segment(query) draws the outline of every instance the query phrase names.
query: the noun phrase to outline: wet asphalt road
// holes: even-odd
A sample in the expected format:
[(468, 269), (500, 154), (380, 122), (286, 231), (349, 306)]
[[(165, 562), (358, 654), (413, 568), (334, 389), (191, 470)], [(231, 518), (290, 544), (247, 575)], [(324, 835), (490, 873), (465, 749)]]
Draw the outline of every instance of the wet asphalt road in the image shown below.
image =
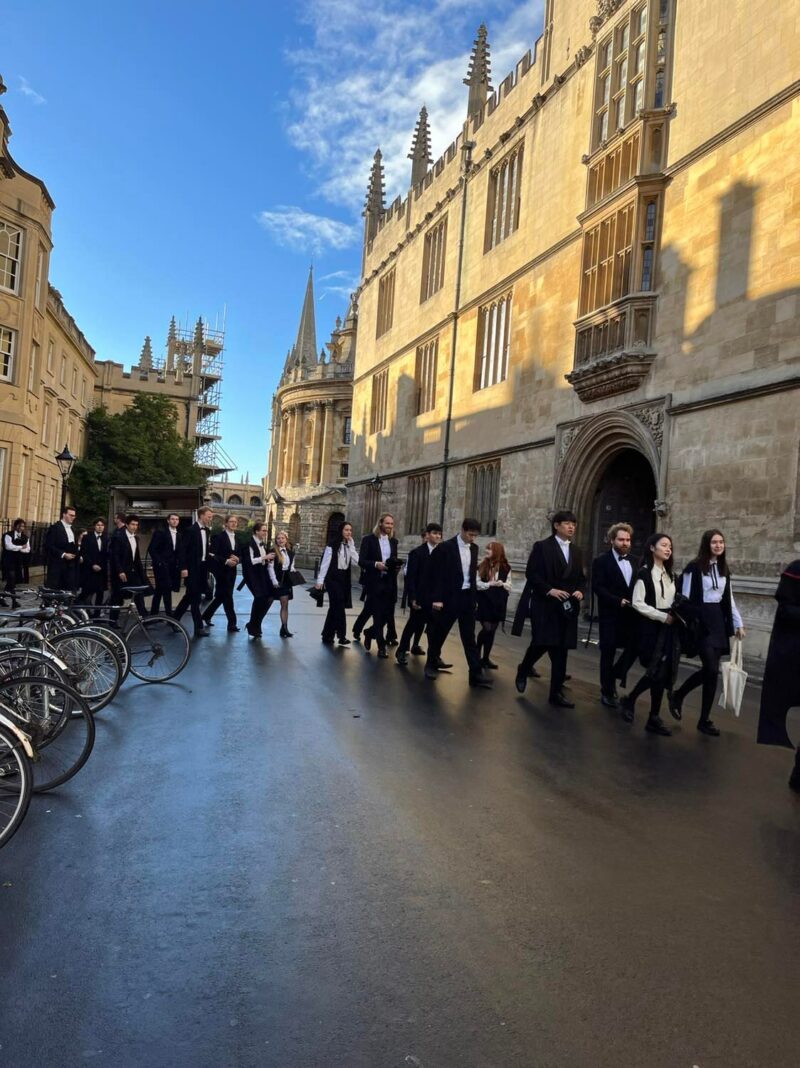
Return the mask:
[(97, 748), (83, 772), (60, 791), (34, 800), (26, 824), (0, 856), (3, 992), (0, 1001), (0, 1064), (14, 1068), (82, 1065), (217, 1068), (793, 1068), (800, 1060), (800, 801), (786, 788), (791, 753), (756, 747), (753, 698), (739, 723), (720, 714), (721, 739), (699, 736), (690, 713), (672, 739), (654, 738), (626, 725), (596, 701), (596, 652), (572, 655), (574, 712), (548, 708), (545, 682), (532, 681), (524, 699), (512, 687), (521, 641), (501, 636), (495, 651), (501, 665), (494, 692), (469, 691), (456, 637), (445, 648), (456, 669), (434, 685), (424, 682), (419, 658), (405, 670), (354, 647), (332, 651), (318, 642), (322, 616), (301, 592), (293, 607), (293, 640), (281, 641), (271, 612), (261, 646), (225, 631), (223, 617), (178, 681), (153, 688), (128, 681), (113, 706), (99, 716)]

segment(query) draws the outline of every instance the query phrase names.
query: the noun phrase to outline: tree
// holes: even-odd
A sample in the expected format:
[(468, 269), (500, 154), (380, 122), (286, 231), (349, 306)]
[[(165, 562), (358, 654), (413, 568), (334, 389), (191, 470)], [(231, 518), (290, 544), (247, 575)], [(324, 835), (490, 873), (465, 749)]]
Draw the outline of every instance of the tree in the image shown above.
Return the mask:
[(87, 418), (87, 448), (85, 457), (75, 465), (70, 480), (70, 494), (77, 507), (81, 521), (86, 522), (108, 512), (109, 488), (113, 485), (202, 485), (206, 479), (205, 472), (195, 464), (194, 446), (179, 434), (177, 427), (177, 408), (167, 397), (138, 393), (131, 406), (120, 413), (112, 415), (103, 407), (94, 409)]

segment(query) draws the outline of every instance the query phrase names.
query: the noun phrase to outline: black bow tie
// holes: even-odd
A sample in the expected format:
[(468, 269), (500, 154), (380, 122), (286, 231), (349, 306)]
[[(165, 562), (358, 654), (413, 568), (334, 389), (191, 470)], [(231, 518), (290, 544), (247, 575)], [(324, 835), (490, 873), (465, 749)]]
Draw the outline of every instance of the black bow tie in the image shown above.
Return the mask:
[(621, 561), (625, 561), (629, 559), (628, 555), (619, 555), (618, 553), (618, 560)]

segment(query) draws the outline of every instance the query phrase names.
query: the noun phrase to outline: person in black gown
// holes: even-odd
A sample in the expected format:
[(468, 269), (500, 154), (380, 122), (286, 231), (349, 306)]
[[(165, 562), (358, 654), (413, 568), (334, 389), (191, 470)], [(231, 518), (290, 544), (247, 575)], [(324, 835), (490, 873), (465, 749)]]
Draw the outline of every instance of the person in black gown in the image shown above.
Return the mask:
[[(778, 604), (770, 640), (762, 687), (757, 739), (760, 744), (776, 745), (792, 749), (794, 746), (787, 732), (787, 718), (790, 708), (800, 706), (800, 587), (800, 558), (789, 564), (782, 573), (775, 595)], [(800, 792), (800, 749), (796, 749), (794, 768), (788, 783), (793, 790)]]

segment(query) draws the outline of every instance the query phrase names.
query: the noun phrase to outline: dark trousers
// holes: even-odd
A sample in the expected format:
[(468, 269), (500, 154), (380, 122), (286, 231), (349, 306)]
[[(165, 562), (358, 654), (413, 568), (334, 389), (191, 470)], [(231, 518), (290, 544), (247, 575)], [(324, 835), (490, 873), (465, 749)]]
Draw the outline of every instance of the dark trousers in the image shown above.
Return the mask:
[(168, 583), (161, 583), (156, 580), (155, 591), (151, 603), (150, 610), (150, 614), (157, 614), (162, 603), (164, 613), (168, 615), (172, 615), (172, 595), (173, 589), (171, 581)]
[(702, 685), (701, 721), (707, 721), (710, 717), (717, 688), (720, 669), (720, 658), (726, 651), (703, 644), (700, 650), (701, 668), (692, 673), (681, 685), (674, 695), (682, 701), (692, 689)]
[(371, 609), (367, 601), (365, 601), (364, 606), (358, 616), (353, 626), (353, 632), (354, 636), (359, 636), (367, 622), (371, 616)]
[(200, 572), (189, 576), (184, 594), (175, 609), (173, 615), (175, 619), (180, 620), (188, 608), (190, 610), (195, 631), (201, 630), (204, 624), (200, 605), (208, 587), (208, 578), (205, 564)]
[(527, 674), (536, 662), (547, 651), (551, 662), (550, 694), (551, 698), (561, 693), (567, 672), (567, 665), (568, 649), (560, 646), (544, 646), (531, 642), (518, 669), (519, 674)]
[(606, 696), (613, 696), (616, 689), (616, 681), (625, 679), (630, 668), (637, 658), (636, 651), (624, 648), (617, 659), (615, 646), (600, 646), (600, 674), (601, 692)]
[[(112, 593), (109, 604), (113, 606), (122, 606), (129, 595), (123, 594), (120, 589), (114, 589), (112, 586)], [(146, 611), (144, 600), (145, 593), (138, 593), (132, 598), (134, 603), (140, 614), (145, 615)], [(111, 621), (116, 623), (120, 613), (112, 611), (110, 614)], [(130, 584), (139, 584), (132, 579)]]
[(650, 707), (649, 718), (654, 719), (658, 718), (665, 688), (664, 683), (645, 674), (638, 682), (628, 696), (629, 701), (634, 704), (638, 697), (648, 690), (650, 690)]
[[(346, 639), (346, 618), (345, 605), (346, 595), (345, 582), (339, 580), (338, 576), (331, 576), (329, 571), (325, 586), (329, 604), (322, 631), (322, 640), (327, 641), (333, 641), (335, 637)], [(349, 582), (349, 570), (341, 572), (345, 581)]]
[(385, 648), (387, 639), (386, 628), (391, 619), (393, 623), (394, 597), (392, 588), (382, 589), (379, 585), (375, 590), (368, 594), (362, 615), (372, 616), (372, 624), (369, 630), (370, 635), (376, 642), (379, 649)]
[(215, 594), (212, 600), (205, 610), (202, 615), (204, 622), (208, 622), (221, 605), (224, 610), (229, 628), (237, 625), (237, 618), (233, 601), (233, 596), (236, 580), (236, 569), (231, 567), (218, 575), (215, 584)]
[(398, 653), (407, 653), (410, 647), (414, 647), (418, 645), (425, 628), (428, 618), (427, 614), (423, 608), (416, 609), (412, 607), (409, 610), (409, 617), (405, 625), (399, 644)]
[(101, 590), (88, 590), (83, 589), (79, 592), (78, 599), (78, 603), (82, 605), (92, 605), (99, 606), (103, 605), (105, 598), (105, 591)]
[(428, 629), (428, 639), (427, 668), (435, 670), (440, 659), (443, 645), (454, 623), (458, 621), (459, 633), (465, 657), (467, 661), (470, 677), (481, 676), (480, 656), (475, 639), (475, 596), (472, 590), (462, 590), (456, 604), (450, 607), (433, 611)]
[(260, 633), (263, 621), (272, 602), (272, 598), (265, 596), (254, 596), (251, 608), (250, 618), (248, 624), (248, 629), (252, 632), (258, 632)]

